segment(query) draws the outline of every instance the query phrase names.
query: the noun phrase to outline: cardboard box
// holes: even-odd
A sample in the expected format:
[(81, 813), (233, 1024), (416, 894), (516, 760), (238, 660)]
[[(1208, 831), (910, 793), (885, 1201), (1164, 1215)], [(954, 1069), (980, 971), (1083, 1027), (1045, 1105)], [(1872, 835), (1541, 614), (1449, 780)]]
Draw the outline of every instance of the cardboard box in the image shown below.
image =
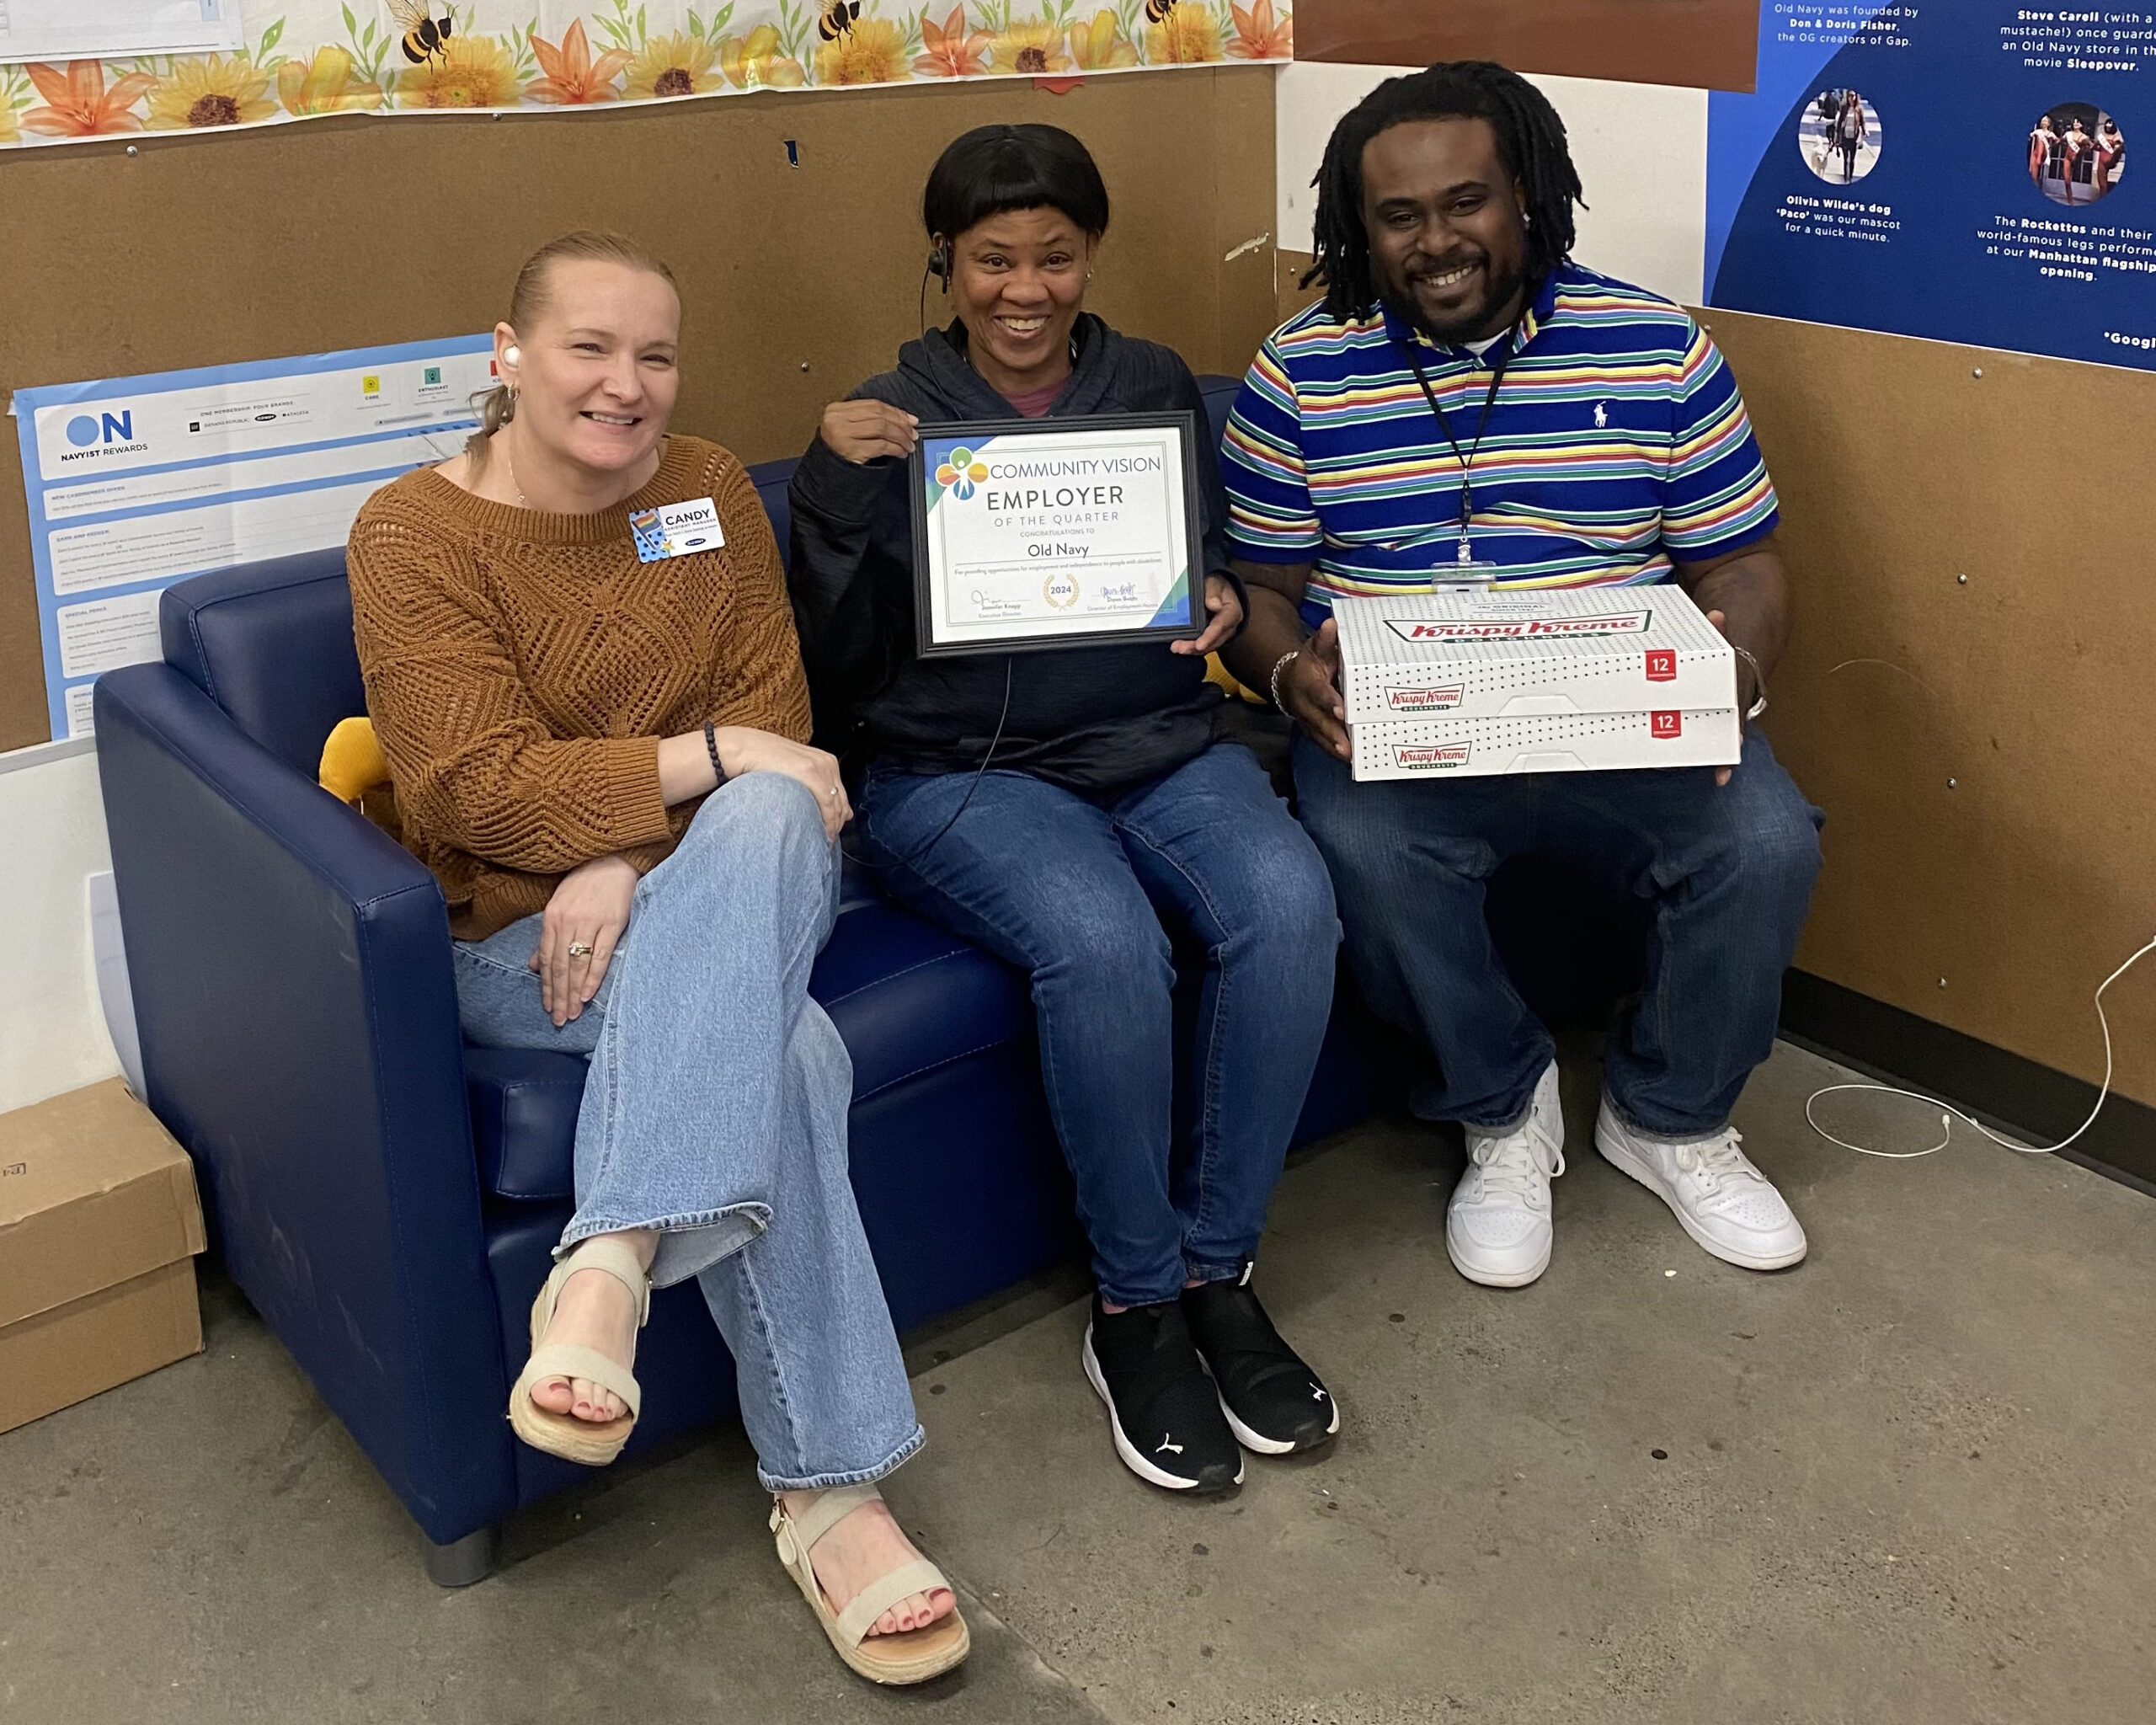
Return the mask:
[(192, 1256), (205, 1248), (203, 1222), (190, 1161), (144, 1107), (115, 1078), (0, 1116), (0, 1433), (202, 1349)]
[(1582, 589), (1414, 593), (1335, 601), (1342, 661), (1342, 682), (1358, 779), (1734, 764), (1741, 750), (1734, 653), (1682, 588), (1668, 585)]
[(1475, 718), (1351, 726), (1353, 777), (1358, 782), (1433, 777), (1727, 765), (1737, 761), (1742, 737), (1733, 708), (1706, 711), (1659, 710), (1649, 712)]

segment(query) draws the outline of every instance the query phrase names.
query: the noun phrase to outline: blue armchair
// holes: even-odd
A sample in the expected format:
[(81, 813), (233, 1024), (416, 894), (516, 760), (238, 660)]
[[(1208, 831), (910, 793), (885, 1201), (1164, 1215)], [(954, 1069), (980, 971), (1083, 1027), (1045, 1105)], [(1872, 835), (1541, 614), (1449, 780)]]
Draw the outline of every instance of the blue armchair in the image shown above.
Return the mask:
[[(572, 1204), (571, 1145), (584, 1065), (571, 1055), (467, 1049), (459, 1032), (445, 906), (432, 877), (392, 839), (314, 783), (321, 745), (339, 719), (365, 711), (341, 551), (224, 570), (177, 585), (163, 596), (163, 660), (108, 673), (94, 694), (104, 794), (151, 1107), (195, 1159), (216, 1244), (232, 1276), (419, 1524), (433, 1578), (456, 1586), (487, 1574), (504, 1518), (584, 1475), (513, 1439), (502, 1411), (528, 1349), (526, 1314)], [(838, 925), (811, 983), (850, 1048), (857, 1079), (850, 1126), (853, 1183), (895, 1322), (903, 1329), (985, 1296), (1080, 1251), (1069, 1183), (1042, 1096), (1024, 976), (883, 900), (864, 879), (850, 876)], [(732, 1367), (696, 1289), (660, 1293), (638, 1350), (647, 1397), (631, 1450), (647, 1450), (732, 1411)], [(1320, 1136), (1369, 1113), (1375, 1095), (1363, 1034), (1337, 1022), (1299, 1136)], [(784, 546), (788, 462), (755, 470)], [(1234, 384), (1208, 379), (1217, 425)]]

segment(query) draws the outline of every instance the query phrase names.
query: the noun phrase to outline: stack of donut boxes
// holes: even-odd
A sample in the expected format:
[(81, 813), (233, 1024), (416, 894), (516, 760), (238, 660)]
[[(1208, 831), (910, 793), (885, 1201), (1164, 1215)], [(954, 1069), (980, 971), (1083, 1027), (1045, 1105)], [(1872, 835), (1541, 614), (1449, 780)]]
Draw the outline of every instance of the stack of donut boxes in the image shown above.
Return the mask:
[(1735, 764), (1742, 744), (1732, 650), (1680, 586), (1662, 585), (1564, 590), (1438, 591), (1335, 600), (1354, 778), (1362, 781)]

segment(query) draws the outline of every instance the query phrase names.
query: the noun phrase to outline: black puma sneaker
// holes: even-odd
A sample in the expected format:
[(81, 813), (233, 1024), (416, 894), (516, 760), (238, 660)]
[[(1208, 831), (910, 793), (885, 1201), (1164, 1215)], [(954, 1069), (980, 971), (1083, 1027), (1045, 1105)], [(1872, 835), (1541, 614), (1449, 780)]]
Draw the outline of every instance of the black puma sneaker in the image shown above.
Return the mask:
[(1108, 1407), (1115, 1450), (1125, 1466), (1142, 1480), (1166, 1489), (1206, 1493), (1225, 1491), (1243, 1482), (1244, 1458), (1193, 1344), (1182, 1306), (1174, 1301), (1134, 1307), (1113, 1316), (1103, 1311), (1097, 1292), (1081, 1359), (1087, 1378)]
[(1210, 1370), (1226, 1420), (1241, 1445), (1262, 1455), (1282, 1455), (1312, 1449), (1338, 1433), (1339, 1408), (1317, 1376), (1281, 1338), (1250, 1285), (1253, 1264), (1246, 1259), (1240, 1276), (1185, 1290), (1181, 1300), (1193, 1341)]

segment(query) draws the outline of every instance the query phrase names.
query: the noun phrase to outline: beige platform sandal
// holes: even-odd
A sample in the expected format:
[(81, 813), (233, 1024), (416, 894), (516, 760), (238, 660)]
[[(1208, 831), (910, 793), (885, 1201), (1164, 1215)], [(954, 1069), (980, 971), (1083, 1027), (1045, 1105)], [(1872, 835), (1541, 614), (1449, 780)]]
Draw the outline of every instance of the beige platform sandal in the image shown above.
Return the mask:
[(776, 1501), (770, 1522), (779, 1554), (841, 1659), (856, 1673), (878, 1684), (898, 1685), (921, 1683), (951, 1670), (964, 1660), (970, 1649), (969, 1631), (955, 1605), (950, 1615), (922, 1629), (872, 1637), (867, 1632), (879, 1616), (910, 1595), (952, 1587), (938, 1567), (925, 1558), (917, 1558), (869, 1583), (843, 1611), (834, 1611), (814, 1573), (808, 1556), (816, 1541), (852, 1511), (881, 1495), (873, 1485), (828, 1489), (798, 1518), (789, 1514), (782, 1499)]
[[(641, 1390), (630, 1369), (590, 1348), (542, 1342), (564, 1283), (578, 1271), (594, 1269), (612, 1274), (630, 1290), (638, 1304), (637, 1325), (640, 1330), (648, 1317), (650, 1288), (648, 1273), (631, 1248), (613, 1238), (596, 1236), (582, 1241), (554, 1265), (534, 1303), (531, 1317), (531, 1354), (510, 1392), (507, 1417), (519, 1439), (535, 1448), (587, 1466), (606, 1466), (618, 1456), (632, 1430), (640, 1408)], [(542, 1409), (531, 1402), (531, 1391), (537, 1382), (553, 1377), (584, 1378), (618, 1397), (629, 1411), (622, 1418), (601, 1423)]]

